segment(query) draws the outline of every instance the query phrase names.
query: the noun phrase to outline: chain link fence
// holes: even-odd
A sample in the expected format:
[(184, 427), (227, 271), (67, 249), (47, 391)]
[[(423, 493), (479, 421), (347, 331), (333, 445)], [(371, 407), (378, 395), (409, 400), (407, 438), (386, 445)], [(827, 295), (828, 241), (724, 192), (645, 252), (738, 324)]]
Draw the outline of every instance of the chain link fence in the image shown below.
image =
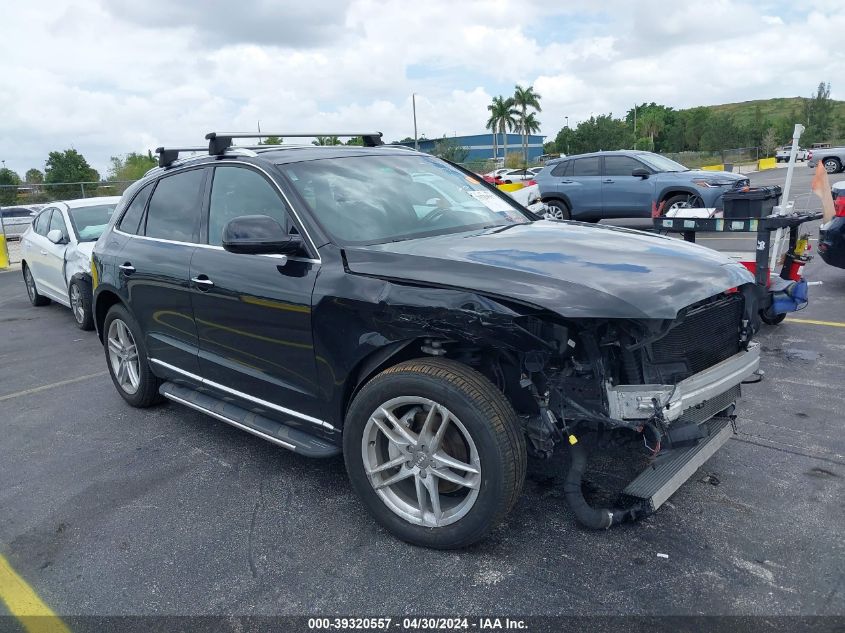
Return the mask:
[(0, 185), (0, 206), (4, 207), (13, 206), (26, 206), (49, 203), (54, 201), (107, 196), (119, 196), (135, 181), (92, 181), (90, 182), (51, 183), (23, 183), (15, 185)]

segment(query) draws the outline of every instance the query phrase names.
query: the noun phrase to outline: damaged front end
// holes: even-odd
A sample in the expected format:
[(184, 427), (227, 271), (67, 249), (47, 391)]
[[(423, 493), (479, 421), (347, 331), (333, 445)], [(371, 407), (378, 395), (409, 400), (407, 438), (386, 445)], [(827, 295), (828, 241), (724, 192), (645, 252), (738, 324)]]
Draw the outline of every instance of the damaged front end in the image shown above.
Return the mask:
[[(591, 528), (606, 528), (621, 521), (639, 518), (654, 511), (733, 434), (733, 408), (741, 387), (759, 371), (759, 346), (751, 340), (759, 325), (756, 296), (751, 283), (683, 308), (675, 319), (569, 319), (541, 310), (534, 310), (467, 292), (458, 299), (456, 291), (425, 289), (426, 301), (420, 302), (420, 289), (391, 284), (390, 297), (384, 297), (381, 326), (396, 332), (427, 332), (419, 347), (423, 353), (459, 360), (483, 372), (508, 398), (521, 419), (531, 456), (550, 459), (561, 442), (568, 446), (571, 464), (564, 486), (565, 496), (580, 522)], [(650, 467), (626, 487), (619, 508), (592, 508), (585, 502), (580, 485), (587, 465), (589, 447), (599, 447), (608, 441), (627, 444), (649, 455)]]

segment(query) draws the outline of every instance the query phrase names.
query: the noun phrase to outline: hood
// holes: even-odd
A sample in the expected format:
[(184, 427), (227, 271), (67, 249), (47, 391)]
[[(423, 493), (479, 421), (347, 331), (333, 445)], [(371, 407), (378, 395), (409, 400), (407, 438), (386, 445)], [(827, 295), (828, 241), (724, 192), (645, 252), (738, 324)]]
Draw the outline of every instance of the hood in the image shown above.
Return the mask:
[(543, 220), (527, 224), (347, 249), (346, 256), (350, 272), (469, 290), (523, 302), (574, 318), (639, 318), (674, 319), (681, 308), (754, 280), (744, 267), (713, 250), (676, 239), (622, 228)]
[(746, 180), (747, 176), (740, 174), (724, 171), (714, 171), (708, 170), (695, 169), (684, 172), (664, 172), (671, 176), (677, 176), (687, 180), (702, 178), (716, 179), (727, 182)]

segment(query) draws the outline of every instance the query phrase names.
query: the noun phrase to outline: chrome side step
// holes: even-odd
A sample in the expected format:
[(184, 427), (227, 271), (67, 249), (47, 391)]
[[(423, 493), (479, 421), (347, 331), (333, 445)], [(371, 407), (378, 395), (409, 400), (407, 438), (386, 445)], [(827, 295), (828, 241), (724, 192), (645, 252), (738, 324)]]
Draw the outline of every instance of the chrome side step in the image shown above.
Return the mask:
[(311, 457), (319, 458), (330, 457), (340, 454), (341, 448), (324, 440), (233, 404), (219, 399), (209, 394), (169, 382), (164, 382), (159, 389), (160, 394), (170, 400), (189, 407), (289, 450)]
[(731, 419), (726, 417), (715, 417), (702, 424), (708, 435), (691, 447), (674, 450), (661, 458), (635, 478), (623, 491), (623, 495), (643, 501), (653, 511), (660, 507), (681, 485), (723, 445), (730, 439), (734, 432)]

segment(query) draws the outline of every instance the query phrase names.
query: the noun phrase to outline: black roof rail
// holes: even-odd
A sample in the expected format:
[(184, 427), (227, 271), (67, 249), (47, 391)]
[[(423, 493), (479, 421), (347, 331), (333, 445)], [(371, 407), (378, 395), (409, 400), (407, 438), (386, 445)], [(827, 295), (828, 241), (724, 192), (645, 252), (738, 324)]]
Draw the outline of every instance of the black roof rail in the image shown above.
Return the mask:
[(252, 133), (209, 132), (205, 138), (209, 141), (208, 152), (212, 155), (222, 155), (232, 144), (232, 140), (238, 138), (259, 138), (273, 136), (284, 138), (310, 138), (335, 136), (352, 138), (361, 136), (364, 147), (376, 147), (384, 144), (382, 140), (382, 132), (346, 133), (272, 133), (266, 132)]
[(180, 148), (173, 148), (157, 147), (155, 153), (159, 155), (158, 162), (160, 168), (169, 167), (172, 163), (178, 159), (180, 153), (187, 152), (206, 152), (208, 148), (202, 147)]

